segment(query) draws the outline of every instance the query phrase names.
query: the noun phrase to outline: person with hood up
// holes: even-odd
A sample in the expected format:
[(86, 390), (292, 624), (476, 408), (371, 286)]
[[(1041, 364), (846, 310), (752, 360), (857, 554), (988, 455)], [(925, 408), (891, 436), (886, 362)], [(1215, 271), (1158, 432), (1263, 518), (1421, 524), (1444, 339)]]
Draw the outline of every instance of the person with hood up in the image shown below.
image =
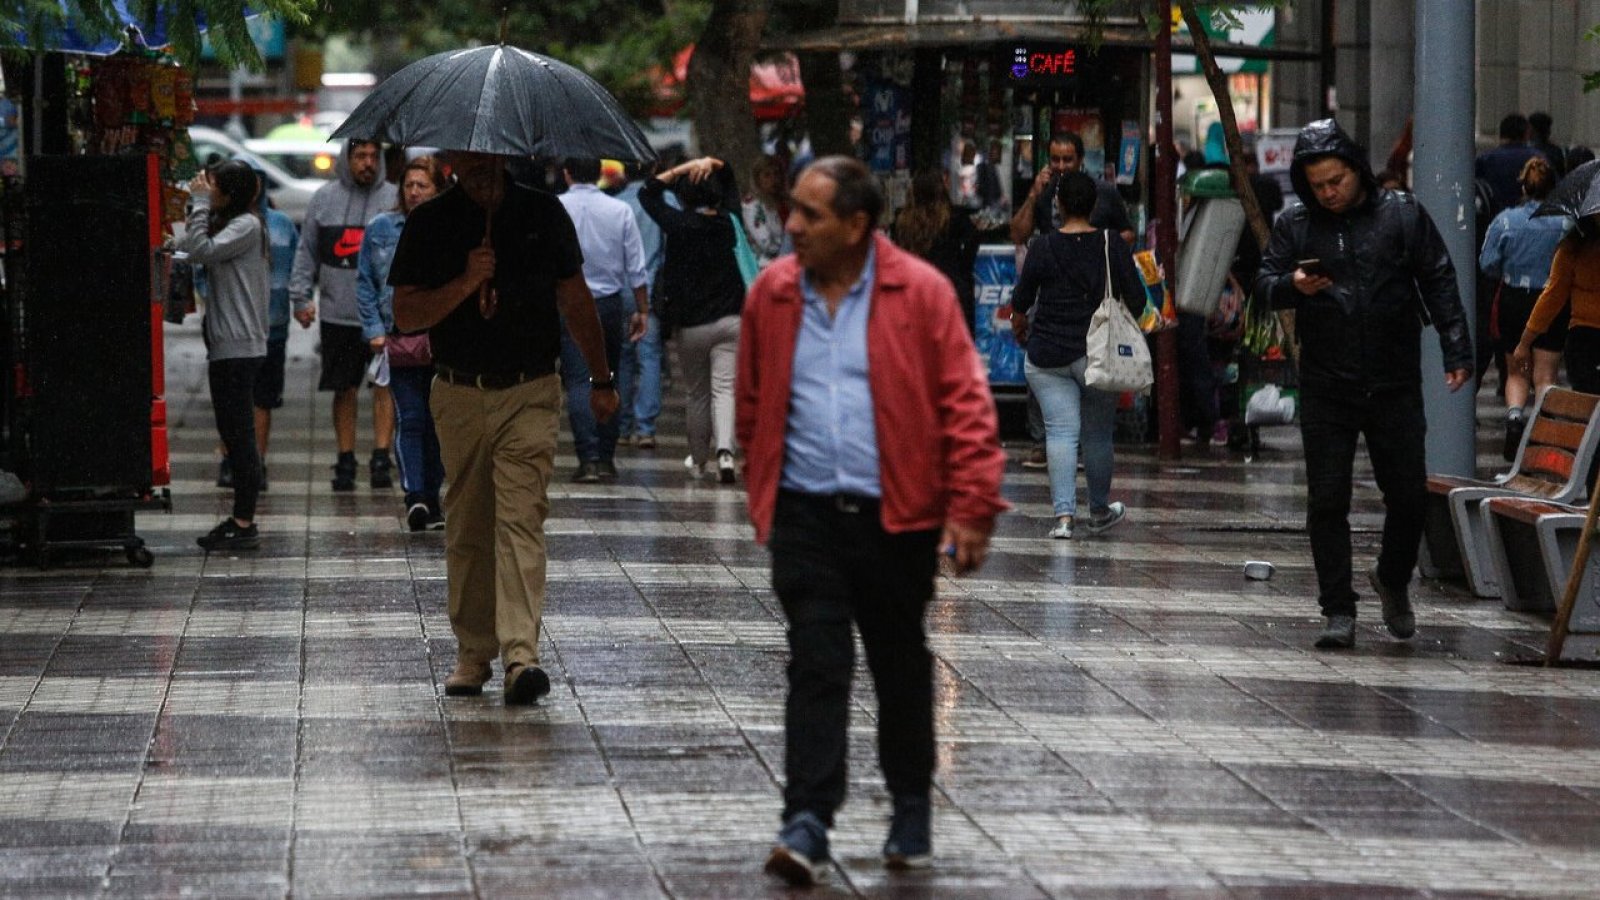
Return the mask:
[[(355, 450), (358, 391), (372, 353), (363, 333), (357, 298), (357, 265), (366, 225), (374, 217), (398, 205), (397, 188), (386, 180), (382, 150), (376, 141), (348, 140), (336, 158), (336, 178), (317, 190), (308, 205), (290, 284), (295, 319), (308, 329), (319, 314), (313, 306), (313, 290), (320, 288), (320, 339), (322, 364), (318, 390), (334, 392), (333, 417), (338, 454), (331, 486), (336, 491), (354, 491), (356, 470)], [(395, 423), (392, 397), (387, 387), (373, 387), (374, 446), (370, 466), (370, 484), (375, 489), (393, 486), (391, 452)]]
[(1426, 497), (1425, 420), (1421, 388), (1420, 339), (1425, 320), (1438, 329), (1447, 389), (1459, 390), (1470, 378), (1475, 355), (1452, 264), (1438, 229), (1413, 195), (1380, 188), (1361, 148), (1330, 118), (1308, 124), (1297, 136), (1290, 177), (1300, 201), (1277, 218), (1255, 287), (1257, 300), (1296, 310), (1296, 330), (1301, 346), (1301, 424), (1308, 484), (1308, 527), (1325, 626), (1316, 641), (1318, 649), (1353, 647), (1357, 596), (1353, 587), (1349, 522), (1354, 455), (1358, 437), (1363, 435), (1386, 510), (1380, 554), (1367, 579), (1381, 601), (1384, 622), (1394, 638), (1410, 639), (1416, 628), (1407, 590), (1418, 558)]

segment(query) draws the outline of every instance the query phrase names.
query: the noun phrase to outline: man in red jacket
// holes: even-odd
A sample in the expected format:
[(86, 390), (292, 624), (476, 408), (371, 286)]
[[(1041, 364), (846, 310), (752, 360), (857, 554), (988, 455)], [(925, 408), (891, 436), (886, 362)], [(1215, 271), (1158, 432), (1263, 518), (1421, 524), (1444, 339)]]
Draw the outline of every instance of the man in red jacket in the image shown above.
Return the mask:
[(982, 565), (995, 517), (1007, 507), (998, 494), (1004, 466), (992, 396), (952, 286), (940, 272), (874, 233), (884, 200), (875, 179), (859, 161), (837, 155), (815, 161), (797, 181), (786, 226), (796, 252), (768, 266), (753, 286), (743, 312), (736, 391), (738, 439), (746, 451), (749, 511), (759, 537), (772, 551), (772, 585), (789, 619), (789, 691), (786, 707), (786, 779), (782, 828), (765, 868), (794, 885), (810, 885), (829, 856), (827, 831), (844, 799), (854, 623), (861, 633), (878, 698), (880, 761), (893, 802), (893, 816), (883, 855), (892, 870), (926, 865), (931, 859), (930, 791), (934, 759), (932, 664), (922, 624), (942, 552), (959, 575)]

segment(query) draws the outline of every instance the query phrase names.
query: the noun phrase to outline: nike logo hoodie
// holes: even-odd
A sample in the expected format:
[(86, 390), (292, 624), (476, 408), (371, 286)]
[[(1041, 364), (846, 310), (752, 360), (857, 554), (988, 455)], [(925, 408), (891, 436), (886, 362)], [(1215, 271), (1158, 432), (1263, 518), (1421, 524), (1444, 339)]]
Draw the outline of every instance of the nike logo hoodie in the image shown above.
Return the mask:
[(349, 163), (350, 142), (345, 140), (336, 159), (336, 178), (320, 188), (311, 199), (303, 226), (290, 280), (290, 294), (296, 311), (311, 306), (314, 290), (320, 287), (319, 319), (333, 324), (360, 326), (361, 322), (356, 299), (357, 263), (365, 226), (377, 215), (397, 208), (398, 198), (395, 186), (388, 183), (381, 154), (373, 185), (363, 187), (355, 182)]

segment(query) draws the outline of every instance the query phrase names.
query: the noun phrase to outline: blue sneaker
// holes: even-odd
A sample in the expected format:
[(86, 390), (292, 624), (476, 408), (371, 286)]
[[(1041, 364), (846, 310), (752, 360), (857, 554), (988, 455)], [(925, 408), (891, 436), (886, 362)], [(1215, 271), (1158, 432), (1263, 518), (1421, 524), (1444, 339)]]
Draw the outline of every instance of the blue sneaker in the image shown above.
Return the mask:
[(796, 887), (810, 887), (818, 881), (820, 867), (829, 859), (829, 846), (826, 825), (812, 812), (801, 812), (790, 817), (778, 834), (777, 841), (765, 865), (765, 871)]
[(896, 798), (888, 837), (883, 848), (884, 866), (895, 871), (925, 868), (931, 864), (932, 857), (931, 838), (931, 807), (929, 799), (925, 797), (911, 798)]

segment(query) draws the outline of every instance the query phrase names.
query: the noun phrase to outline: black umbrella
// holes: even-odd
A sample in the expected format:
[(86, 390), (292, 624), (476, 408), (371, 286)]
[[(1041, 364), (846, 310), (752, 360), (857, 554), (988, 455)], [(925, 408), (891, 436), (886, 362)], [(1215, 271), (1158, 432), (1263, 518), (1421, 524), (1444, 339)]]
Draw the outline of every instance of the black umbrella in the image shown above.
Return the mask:
[(1561, 215), (1579, 218), (1600, 213), (1600, 160), (1593, 160), (1579, 166), (1566, 175), (1544, 200), (1534, 215), (1539, 216)]
[(376, 139), (395, 144), (518, 156), (606, 158), (627, 161), (650, 161), (656, 157), (643, 134), (611, 94), (581, 70), (555, 59), (504, 44), (434, 54), (402, 69), (378, 85), (330, 137)]

